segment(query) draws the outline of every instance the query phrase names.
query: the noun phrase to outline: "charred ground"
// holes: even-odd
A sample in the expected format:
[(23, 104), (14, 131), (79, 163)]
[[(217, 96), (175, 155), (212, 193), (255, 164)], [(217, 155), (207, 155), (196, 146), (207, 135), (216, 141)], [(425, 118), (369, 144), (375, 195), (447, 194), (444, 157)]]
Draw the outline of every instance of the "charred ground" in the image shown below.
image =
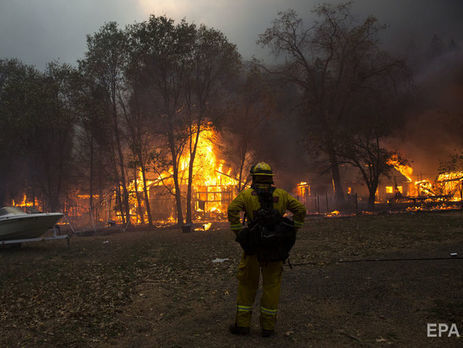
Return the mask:
[[(463, 304), (461, 297), (463, 262), (459, 260), (358, 263), (337, 263), (341, 259), (415, 257), (447, 257), (451, 251), (463, 254), (463, 215), (459, 212), (447, 213), (423, 213), (326, 219), (322, 218), (308, 218), (290, 258), (293, 263), (310, 263), (291, 269), (285, 266), (277, 337), (265, 340), (258, 335), (258, 320), (254, 318), (251, 337), (233, 337), (226, 330), (233, 317), (236, 291), (235, 273), (241, 251), (225, 225), (214, 225), (210, 231), (185, 234), (175, 229), (162, 229), (73, 238), (69, 249), (62, 243), (29, 244), (21, 248), (0, 250), (0, 346), (7, 346), (228, 346), (252, 346), (369, 345), (373, 344), (458, 346), (460, 339), (426, 339), (426, 322), (439, 322), (463, 324)], [(230, 258), (222, 263), (211, 263), (215, 258)]]

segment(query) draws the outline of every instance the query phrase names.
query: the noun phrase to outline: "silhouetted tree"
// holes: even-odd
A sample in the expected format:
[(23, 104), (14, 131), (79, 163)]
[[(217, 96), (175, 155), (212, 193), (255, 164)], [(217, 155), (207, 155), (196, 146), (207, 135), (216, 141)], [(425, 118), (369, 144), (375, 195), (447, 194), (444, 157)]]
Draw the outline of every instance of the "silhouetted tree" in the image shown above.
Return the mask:
[(312, 141), (312, 146), (317, 146), (327, 156), (334, 185), (336, 199), (339, 205), (344, 201), (344, 196), (339, 165), (339, 156), (337, 149), (341, 147), (349, 117), (357, 104), (362, 102), (361, 97), (363, 89), (369, 88), (371, 81), (380, 78), (387, 79), (391, 72), (401, 66), (401, 62), (386, 55), (378, 46), (378, 34), (381, 28), (374, 17), (369, 17), (358, 25), (350, 12), (351, 3), (344, 3), (336, 5), (318, 5), (313, 11), (319, 19), (312, 25), (305, 24), (293, 9), (279, 13), (272, 26), (260, 36), (259, 43), (272, 49), (275, 55), (284, 55), (285, 63), (271, 71), (283, 79), (298, 86), (303, 108), (303, 114), (307, 122), (308, 136)]
[[(124, 73), (126, 69), (128, 56), (127, 39), (126, 33), (119, 29), (116, 22), (109, 22), (100, 28), (99, 31), (91, 35), (87, 36), (87, 51), (81, 65), (88, 77), (94, 79), (94, 82), (99, 85), (104, 92), (104, 98), (112, 117), (112, 128), (114, 140), (114, 172), (118, 183), (116, 188), (123, 204), (120, 209), (123, 222), (130, 222), (129, 194), (127, 189), (126, 168), (123, 147), (123, 130), (121, 126), (121, 116), (123, 105), (126, 101), (123, 97), (125, 88)], [(122, 195), (118, 192), (122, 187)]]

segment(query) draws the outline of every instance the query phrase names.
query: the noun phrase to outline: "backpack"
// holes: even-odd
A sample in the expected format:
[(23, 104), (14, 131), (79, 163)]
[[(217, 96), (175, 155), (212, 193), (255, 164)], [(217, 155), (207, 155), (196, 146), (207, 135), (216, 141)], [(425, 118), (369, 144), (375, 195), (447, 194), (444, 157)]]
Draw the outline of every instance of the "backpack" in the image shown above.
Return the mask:
[(282, 216), (278, 211), (273, 208), (273, 193), (276, 188), (263, 189), (257, 188), (253, 188), (258, 196), (261, 208), (255, 212), (253, 219), (249, 224), (247, 229), (243, 230), (243, 234), (239, 241), (247, 255), (257, 255), (259, 261), (263, 263), (277, 261), (284, 261), (289, 257), (289, 253), (295, 242), (296, 236), (296, 232), (293, 221)]

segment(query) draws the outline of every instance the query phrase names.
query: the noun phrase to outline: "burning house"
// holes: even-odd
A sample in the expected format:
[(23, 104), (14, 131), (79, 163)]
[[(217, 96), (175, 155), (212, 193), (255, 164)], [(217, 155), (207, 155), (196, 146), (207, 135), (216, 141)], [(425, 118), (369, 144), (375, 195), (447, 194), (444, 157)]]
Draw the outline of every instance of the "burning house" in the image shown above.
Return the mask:
[[(216, 134), (212, 128), (208, 128), (201, 132), (198, 141), (198, 145), (192, 177), (192, 196), (193, 220), (202, 220), (206, 219), (211, 220), (225, 218), (226, 209), (236, 193), (238, 182), (232, 175), (232, 168), (226, 164), (224, 160), (219, 159), (219, 151), (216, 145)], [(171, 171), (165, 171), (149, 179), (149, 197), (152, 216), (155, 220), (166, 221), (176, 221), (176, 216), (175, 199), (172, 194), (173, 186), (173, 181)], [(190, 160), (189, 155), (182, 155), (180, 159), (179, 172), (179, 184), (182, 197), (186, 197), (188, 182), (188, 167)], [(183, 208), (186, 209), (186, 202), (183, 202)], [(136, 210), (138, 202), (134, 202)], [(141, 192), (141, 186), (136, 189)]]
[[(237, 193), (238, 181), (233, 175), (231, 166), (227, 165), (224, 160), (220, 159), (220, 151), (217, 145), (217, 133), (211, 128), (206, 128), (200, 133), (192, 177), (192, 201), (193, 221), (209, 221), (225, 219), (227, 207)], [(116, 187), (104, 193), (92, 195), (93, 213), (90, 212), (90, 194), (76, 189), (63, 200), (63, 212), (77, 223), (83, 225), (90, 225), (92, 220), (97, 223), (104, 224), (111, 222), (119, 223), (123, 221), (118, 204)], [(176, 223), (177, 215), (172, 168), (166, 168), (161, 171), (151, 168), (146, 173), (146, 184), (151, 216), (156, 223)], [(138, 168), (136, 177), (129, 181), (127, 187), (131, 224), (142, 224), (148, 222), (148, 214), (144, 198), (144, 183), (141, 172)], [(179, 185), (182, 197), (186, 197), (187, 193), (190, 158), (188, 154), (182, 154), (179, 161)], [(42, 207), (39, 199), (30, 200), (24, 193), (24, 197), (12, 201), (11, 205), (26, 209), (35, 208), (41, 211)], [(186, 200), (182, 198), (182, 209), (186, 211)]]
[[(393, 167), (388, 175), (380, 177), (375, 199), (375, 204), (378, 209), (393, 210), (424, 210), (451, 209), (460, 208), (463, 201), (463, 171), (457, 171), (441, 173), (435, 177), (415, 174), (412, 167), (399, 161), (396, 157), (392, 157), (387, 163)], [(334, 199), (334, 186), (319, 184), (315, 187), (311, 186), (311, 181), (297, 183), (294, 192), (296, 198), (305, 204), (309, 212), (316, 213), (332, 213), (336, 206)], [(346, 210), (357, 211), (366, 210), (369, 192), (363, 180), (358, 178), (358, 173), (351, 167), (341, 167), (344, 187), (346, 191)]]
[(415, 203), (420, 202), (429, 204), (432, 203), (436, 203), (441, 204), (441, 208), (445, 208), (453, 203), (462, 201), (463, 193), (463, 172), (459, 171), (440, 173), (435, 179), (427, 178), (418, 178), (414, 175), (413, 170), (410, 166), (401, 164), (391, 159), (389, 164), (393, 165), (397, 172), (401, 173), (407, 180), (406, 190), (404, 194), (399, 196), (399, 201), (411, 201)]
[[(219, 151), (216, 143), (217, 137), (215, 131), (211, 128), (207, 128), (200, 133), (192, 177), (192, 199), (193, 221), (224, 219), (227, 207), (237, 192), (238, 181), (232, 174), (232, 168), (219, 158)], [(177, 218), (176, 202), (174, 194), (174, 185), (172, 167), (160, 171), (153, 168), (146, 172), (146, 184), (151, 216), (156, 223), (174, 223)], [(127, 187), (129, 198), (130, 215), (131, 223), (136, 224), (142, 224), (148, 222), (148, 213), (144, 198), (144, 183), (141, 171), (137, 169), (137, 176), (128, 183)], [(120, 211), (117, 207), (116, 191), (115, 189), (100, 199), (95, 195), (99, 210), (105, 210), (96, 214), (95, 218), (101, 222), (112, 221), (120, 223), (123, 221)], [(189, 168), (190, 159), (188, 154), (183, 154), (180, 158), (178, 178), (182, 198), (187, 196)], [(80, 194), (73, 210), (82, 216), (89, 214), (88, 195)], [(186, 200), (182, 199), (182, 209), (186, 211)]]

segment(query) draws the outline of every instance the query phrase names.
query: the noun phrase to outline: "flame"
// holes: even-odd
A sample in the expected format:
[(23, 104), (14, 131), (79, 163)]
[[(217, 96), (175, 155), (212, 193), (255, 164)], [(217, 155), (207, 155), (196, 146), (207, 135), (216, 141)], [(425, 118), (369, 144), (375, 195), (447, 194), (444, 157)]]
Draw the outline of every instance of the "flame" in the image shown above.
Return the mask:
[[(425, 197), (441, 200), (445, 200), (448, 202), (457, 201), (461, 201), (463, 197), (463, 171), (453, 171), (439, 174), (436, 180), (425, 179), (413, 181), (413, 168), (407, 165), (401, 164), (396, 154), (387, 161), (387, 164), (391, 165), (403, 175), (407, 178), (411, 185), (409, 193), (409, 197)], [(432, 209), (449, 209), (447, 206), (440, 206)], [(386, 187), (388, 193), (390, 190), (390, 186)]]
[[(218, 151), (215, 145), (217, 142), (217, 136), (213, 128), (209, 126), (201, 131), (199, 136), (194, 165), (192, 179), (192, 183), (195, 194), (194, 200), (195, 202), (194, 210), (199, 213), (204, 214), (212, 214), (218, 216), (227, 209), (226, 207), (233, 197), (235, 187), (239, 181), (232, 176), (232, 168), (226, 166), (225, 162), (219, 159), (217, 155)], [(185, 186), (188, 181), (188, 171), (190, 160), (190, 153), (182, 154), (180, 161), (182, 182)]]
[[(90, 197), (90, 195), (88, 194), (78, 194), (77, 197), (79, 199), (89, 199)], [(96, 199), (100, 198), (99, 197), (99, 195), (97, 194), (93, 194), (93, 198)]]
[(212, 224), (210, 221), (209, 223), (205, 223), (200, 226), (202, 227), (195, 228), (194, 231), (207, 231), (211, 228)]
[(447, 194), (452, 195), (452, 201), (461, 201), (463, 193), (463, 171), (456, 171), (454, 172), (449, 172), (440, 174), (437, 179), (437, 183), (441, 186), (443, 192)]
[(296, 188), (297, 194), (298, 197), (302, 198), (308, 196), (310, 196), (311, 192), (311, 188), (309, 184), (307, 182), (303, 181), (303, 182), (298, 183)]
[(417, 206), (408, 207), (407, 206), (406, 211), (410, 212), (425, 211), (436, 211), (449, 210), (453, 210), (460, 209), (460, 207), (455, 205), (442, 203), (442, 204), (437, 205), (429, 207)]
[(415, 187), (416, 185), (418, 191), (418, 195), (433, 196), (437, 195), (434, 192), (433, 188), (433, 184), (427, 179), (422, 179), (424, 180), (415, 181)]
[(11, 205), (15, 207), (19, 207), (21, 208), (37, 206), (37, 203), (34, 197), (34, 201), (29, 201), (26, 194), (24, 194), (21, 202), (15, 202), (15, 201), (13, 198)]
[[(196, 213), (196, 220), (207, 217), (220, 218), (225, 218), (224, 213), (226, 208), (233, 198), (238, 181), (232, 174), (232, 168), (226, 165), (225, 161), (219, 159), (218, 155), (219, 151), (217, 147), (217, 135), (212, 126), (206, 126), (199, 134), (192, 176), (192, 197), (193, 209)], [(131, 223), (142, 223), (147, 220), (147, 213), (144, 207), (142, 171), (138, 169), (137, 178), (137, 184), (133, 179), (129, 184), (128, 189), (130, 193), (129, 201), (131, 218)], [(186, 145), (186, 151), (180, 156), (178, 177), (182, 195), (188, 184), (189, 174), (190, 154)], [(168, 170), (160, 174), (153, 180), (147, 180), (147, 186), (158, 186), (165, 185), (173, 188), (173, 169), (169, 168)], [(143, 219), (138, 216), (138, 208), (137, 191), (141, 198), (140, 201), (144, 214)], [(171, 223), (176, 221), (172, 215), (159, 223)], [(121, 220), (120, 216), (117, 220)]]
[[(193, 171), (193, 180), (194, 186), (224, 186), (237, 185), (239, 181), (231, 176), (232, 169), (230, 168), (225, 169), (225, 161), (217, 159), (218, 150), (214, 147), (218, 137), (212, 127), (207, 127), (201, 131), (199, 136), (195, 159)], [(190, 160), (190, 153), (186, 153), (181, 156), (179, 168), (182, 172), (182, 180), (186, 185), (188, 178), (188, 171)]]
[(439, 182), (454, 181), (462, 181), (463, 179), (463, 171), (457, 171), (455, 172), (441, 173), (438, 177), (437, 181)]
[(386, 163), (392, 166), (398, 171), (405, 177), (407, 178), (409, 182), (413, 182), (412, 176), (413, 174), (413, 168), (407, 165), (400, 163), (400, 162), (397, 155), (393, 155)]
[[(127, 189), (129, 193), (129, 211), (130, 215), (131, 223), (138, 224), (145, 223), (145, 221), (148, 221), (148, 214), (146, 210), (145, 204), (144, 195), (143, 174), (140, 168), (137, 168), (137, 179), (129, 182)], [(146, 180), (147, 188), (154, 183), (154, 180)], [(141, 208), (142, 214), (141, 218), (138, 210)], [(137, 194), (140, 200), (140, 206), (137, 198)], [(120, 216), (117, 218), (122, 221), (122, 217)], [(149, 200), (149, 190), (147, 190), (148, 198)]]

